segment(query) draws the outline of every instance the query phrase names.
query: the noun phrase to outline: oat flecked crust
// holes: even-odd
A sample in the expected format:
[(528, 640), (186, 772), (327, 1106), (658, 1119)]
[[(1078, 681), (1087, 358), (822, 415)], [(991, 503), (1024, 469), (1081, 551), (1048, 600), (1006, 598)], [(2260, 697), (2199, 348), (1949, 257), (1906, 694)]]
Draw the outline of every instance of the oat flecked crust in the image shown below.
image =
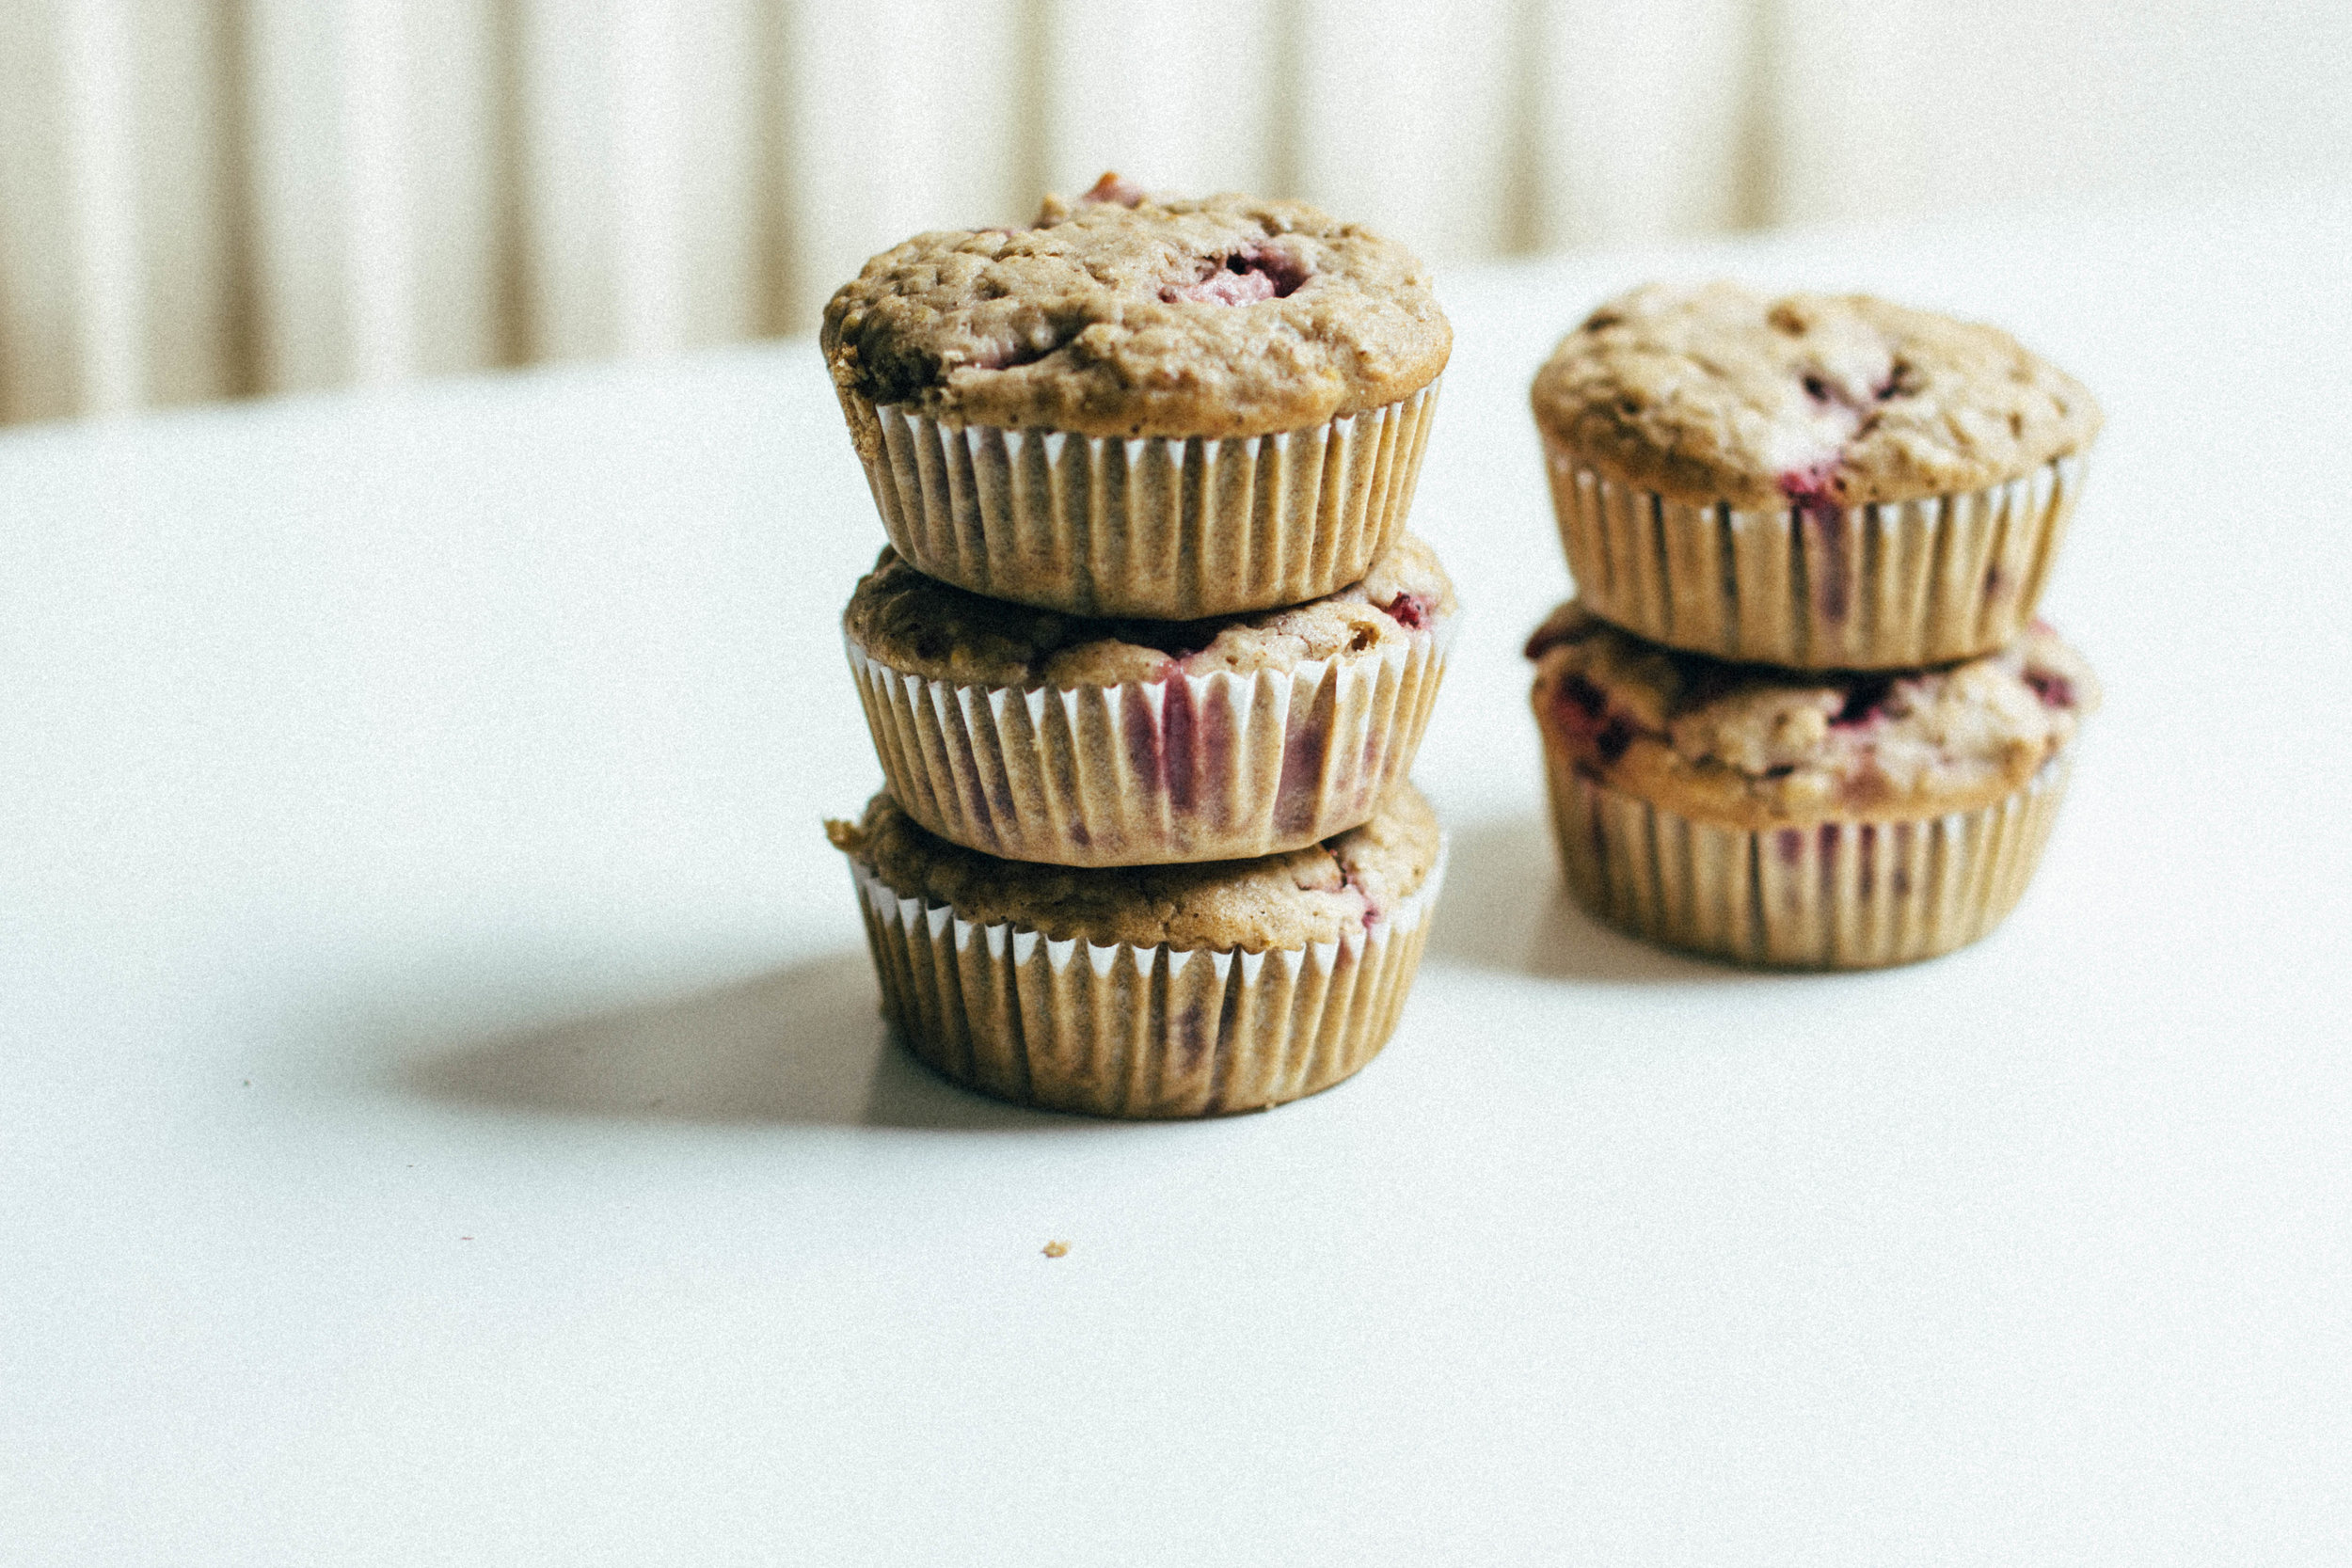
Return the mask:
[(1419, 537), (1406, 533), (1359, 582), (1330, 595), (1291, 607), (1199, 622), (1123, 621), (1082, 618), (984, 597), (920, 575), (887, 547), (856, 589), (844, 615), (844, 630), (851, 642), (896, 671), (956, 684), (1064, 689), (1164, 680), (1174, 674), (1290, 673), (1306, 661), (1402, 651), (1414, 635), (1456, 613), (1452, 585), (1431, 547)]
[(1534, 418), (1547, 436), (1605, 476), (1680, 501), (1764, 508), (1800, 498), (1846, 507), (1979, 489), (2088, 448), (2102, 423), (2098, 405), (2085, 387), (1998, 329), (1859, 295), (1794, 294), (1772, 299), (1728, 282), (1692, 289), (1651, 284), (1604, 304), (1560, 343), (1531, 388)]
[(889, 552), (859, 586), (844, 617), (846, 650), (890, 794), (926, 830), (962, 846), (1013, 860), (1093, 867), (1233, 860), (1300, 848), (1363, 823), (1407, 775), (1444, 674), (1457, 613), (1448, 578), (1425, 544), (1408, 535), (1359, 584), (1299, 606), (1203, 622), (1097, 621), (984, 598), (920, 576)]
[(991, 860), (930, 838), (879, 797), (860, 823), (828, 823), (829, 834), (850, 856), (888, 1021), (915, 1057), (956, 1083), (1019, 1103), (1122, 1118), (1196, 1117), (1258, 1110), (1321, 1091), (1356, 1072), (1384, 1047), (1398, 1023), (1441, 888), (1443, 846), (1426, 804), (1406, 786), (1373, 822), (1310, 849), (1251, 861), (1134, 871), (1071, 871)]
[[(820, 344), (846, 404), (891, 405), (946, 423), (1105, 436), (1238, 437), (1300, 429), (1395, 403), (1438, 378), (1453, 341), (1423, 266), (1404, 247), (1304, 203), (1228, 194), (1192, 199), (1142, 194), (1107, 180), (1074, 205), (1050, 198), (1030, 229), (928, 231), (875, 258), (828, 303)], [(851, 419), (865, 456), (872, 436)]]
[(2064, 751), (2100, 698), (2096, 680), (2081, 657), (2040, 623), (2010, 649), (1950, 666), (1894, 674), (1795, 672), (1733, 664), (1658, 648), (1609, 626), (1571, 601), (1548, 619), (1528, 644), (1538, 670), (1532, 699), (1546, 742), (1583, 776), (1686, 817), (1750, 829), (1924, 818), (1985, 807), (2021, 789)]
[(1372, 821), (1320, 845), (1249, 861), (1120, 868), (1078, 869), (1000, 860), (955, 846), (924, 832), (884, 794), (875, 795), (859, 822), (830, 821), (826, 828), (831, 840), (898, 894), (947, 909), (974, 926), (1008, 925), (1053, 939), (1198, 951), (1258, 953), (1361, 937), (1392, 907), (1420, 890), (1438, 862), (1441, 837), (1433, 811), (1409, 783), (1393, 794)]
[(2029, 884), (2066, 790), (2080, 718), (2098, 702), (2090, 671), (2047, 627), (2037, 625), (2010, 649), (1955, 665), (1892, 674), (1805, 673), (1668, 653), (1611, 628), (1570, 603), (1549, 619), (1529, 644), (1539, 669), (1534, 694), (1557, 845), (1569, 891), (1593, 914), (1642, 939), (1734, 962), (1797, 969), (1866, 969), (1918, 961), (1979, 940), (2008, 916)]

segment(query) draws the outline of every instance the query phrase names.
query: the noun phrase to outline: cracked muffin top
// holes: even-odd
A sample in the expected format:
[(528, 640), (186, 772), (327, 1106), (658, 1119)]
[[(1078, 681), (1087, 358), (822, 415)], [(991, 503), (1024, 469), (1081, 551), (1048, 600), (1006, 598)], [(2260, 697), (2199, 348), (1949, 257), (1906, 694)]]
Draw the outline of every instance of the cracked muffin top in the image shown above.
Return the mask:
[(1651, 284), (1605, 304), (1561, 342), (1532, 386), (1534, 417), (1547, 435), (1607, 476), (1686, 502), (1727, 501), (1743, 510), (1796, 502), (1837, 506), (1896, 501), (1991, 486), (2089, 446), (2102, 423), (2097, 403), (2083, 386), (1999, 330), (1858, 295), (1795, 294), (1772, 300), (1725, 281), (1692, 289)]
[(2010, 648), (1962, 663), (1898, 674), (1792, 672), (1665, 650), (1614, 629), (1570, 600), (1532, 636), (1526, 651), (1538, 666), (1533, 703), (1544, 731), (1580, 768), (1607, 784), (1692, 817), (1754, 829), (1832, 820), (1896, 820), (1976, 809), (2015, 791), (2069, 743), (2100, 697), (2097, 683), (2081, 657), (2039, 621)]
[(1360, 655), (1378, 657), (1408, 651), (1414, 638), (1431, 636), (1457, 609), (1450, 582), (1432, 549), (1415, 535), (1404, 534), (1360, 582), (1331, 595), (1293, 607), (1193, 622), (1103, 620), (1073, 616), (978, 595), (918, 574), (888, 547), (858, 585), (843, 618), (850, 641), (893, 670), (954, 684), (1063, 689), (1161, 681), (1183, 675), (1295, 671), (1301, 662)]
[(1435, 814), (1408, 783), (1391, 794), (1371, 822), (1299, 850), (1245, 861), (1106, 868), (1076, 868), (1003, 860), (955, 846), (920, 829), (885, 793), (874, 796), (859, 822), (827, 821), (828, 838), (898, 895), (946, 907), (976, 926), (1008, 924), (1057, 941), (1081, 938), (1097, 944), (1168, 945), (1180, 950), (1260, 952), (1362, 936), (1423, 886), (1436, 863), (1442, 843)]
[(826, 307), (820, 345), (844, 397), (903, 406), (946, 422), (1125, 437), (1244, 436), (1308, 427), (1399, 401), (1436, 379), (1449, 357), (1452, 334), (1420, 262), (1402, 246), (1301, 202), (1224, 195), (1191, 199), (1147, 195), (1109, 175), (1073, 204), (1049, 197), (1031, 228), (928, 231), (873, 259)]

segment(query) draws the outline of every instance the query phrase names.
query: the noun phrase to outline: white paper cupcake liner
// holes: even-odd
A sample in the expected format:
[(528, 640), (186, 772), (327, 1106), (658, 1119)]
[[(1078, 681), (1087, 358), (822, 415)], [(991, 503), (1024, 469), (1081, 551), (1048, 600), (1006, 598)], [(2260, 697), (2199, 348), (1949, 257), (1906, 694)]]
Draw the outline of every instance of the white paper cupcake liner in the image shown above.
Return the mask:
[(1407, 775), (1440, 685), (1457, 615), (1405, 645), (1245, 675), (1220, 672), (1154, 683), (1055, 689), (951, 684), (896, 670), (846, 638), (850, 662), (892, 797), (923, 827), (955, 843), (1008, 859), (1087, 866), (1199, 862), (1253, 857), (1303, 847), (1369, 820), (1387, 793)]
[(1359, 581), (1404, 529), (1438, 392), (1436, 381), (1396, 403), (1303, 430), (1237, 438), (1120, 438), (952, 424), (842, 394), (872, 492), (893, 546), (915, 570), (984, 595), (1092, 616), (1189, 620), (1302, 603)]
[(1805, 668), (1883, 669), (1943, 662), (1984, 654), (2011, 642), (2030, 621), (2083, 484), (2084, 459), (2062, 457), (2011, 482), (1970, 492), (1830, 510), (1790, 506), (1756, 510), (1679, 501), (1607, 478), (1546, 436), (1547, 467), (1565, 550), (1580, 598), (1600, 617), (1653, 641), (1728, 659)]
[(1635, 935), (1662, 944), (1753, 964), (1808, 969), (1866, 969), (1905, 963), (1947, 952), (1985, 936), (2016, 906), (2037, 865), (2064, 793), (2073, 763), (2067, 752), (2055, 756), (2026, 786), (1979, 810), (1905, 821), (1834, 822), (1757, 831), (1696, 820), (1609, 787), (1579, 771), (1556, 746), (1547, 746), (1547, 766), (1557, 841), (1571, 893), (1593, 914)]
[(917, 1058), (954, 1082), (1003, 1100), (1053, 1109), (1132, 1119), (1207, 1117), (1260, 1109), (1317, 1092), (1353, 1074), (1375, 1055), (1392, 1034), (1423, 947), (1444, 869), (1443, 851), (1425, 882), (1359, 937), (1260, 953), (1199, 951), (1050, 940), (1009, 924), (975, 926), (946, 907), (898, 895), (860, 862), (851, 861), (888, 1020)]

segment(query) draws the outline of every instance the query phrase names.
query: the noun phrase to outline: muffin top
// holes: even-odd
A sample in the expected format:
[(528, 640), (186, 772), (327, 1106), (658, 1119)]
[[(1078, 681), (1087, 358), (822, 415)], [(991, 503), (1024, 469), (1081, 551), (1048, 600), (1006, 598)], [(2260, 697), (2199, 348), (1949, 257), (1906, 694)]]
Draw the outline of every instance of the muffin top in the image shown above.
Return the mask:
[(1437, 378), (1450, 355), (1451, 332), (1420, 262), (1402, 246), (1301, 202), (1224, 195), (1193, 199), (1149, 196), (1109, 175), (1073, 205), (1049, 197), (1030, 229), (927, 231), (875, 258), (826, 308), (820, 342), (837, 387), (880, 405), (900, 404), (952, 424), (1057, 430), (1096, 436), (1235, 437), (1308, 427), (1398, 401)]
[(1694, 289), (1650, 284), (1605, 304), (1559, 344), (1531, 389), (1535, 420), (1548, 434), (1608, 477), (1687, 502), (1728, 501), (1742, 510), (1810, 502), (1831, 507), (1901, 500), (1986, 487), (2087, 447), (2100, 429), (2101, 412), (2087, 388), (2000, 331), (1860, 295), (1795, 294), (1773, 300), (1721, 281)]
[(1431, 637), (1458, 608), (1449, 580), (1429, 546), (1408, 532), (1379, 559), (1365, 579), (1336, 594), (1290, 608), (1190, 622), (1086, 619), (982, 596), (920, 575), (886, 546), (872, 571), (861, 579), (843, 616), (850, 640), (891, 669), (953, 684), (1064, 689), (1161, 681), (1182, 675), (1293, 671), (1303, 661), (1402, 653), (1418, 638)]
[(1527, 645), (1538, 670), (1533, 699), (1539, 721), (1581, 768), (1611, 785), (1693, 817), (1754, 829), (1830, 820), (1911, 819), (1987, 805), (2020, 787), (2072, 739), (2081, 720), (2098, 702), (2097, 685), (2083, 658), (2039, 621), (2009, 649), (1961, 663), (1898, 675), (1791, 672), (1665, 650), (1613, 628), (1570, 600), (1548, 618)]
[(886, 794), (876, 794), (859, 822), (828, 821), (828, 838), (899, 895), (947, 908), (976, 925), (1009, 924), (1057, 940), (1082, 938), (1096, 944), (1169, 945), (1179, 950), (1263, 951), (1362, 936), (1422, 888), (1437, 863), (1441, 840), (1435, 815), (1408, 783), (1392, 794), (1371, 822), (1307, 848), (1250, 860), (1117, 868), (1074, 868), (1001, 860), (950, 844), (917, 827)]

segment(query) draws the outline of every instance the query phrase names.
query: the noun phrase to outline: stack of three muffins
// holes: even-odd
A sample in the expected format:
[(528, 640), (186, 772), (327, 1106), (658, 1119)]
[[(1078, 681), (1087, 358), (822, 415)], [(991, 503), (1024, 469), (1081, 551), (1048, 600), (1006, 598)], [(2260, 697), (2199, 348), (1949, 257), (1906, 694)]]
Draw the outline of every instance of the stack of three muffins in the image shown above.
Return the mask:
[(1108, 178), (1073, 207), (1052, 200), (1031, 229), (926, 233), (877, 258), (829, 307), (822, 343), (890, 543), (843, 616), (849, 657), (887, 784), (858, 822), (828, 824), (857, 878), (887, 1016), (920, 1059), (957, 1082), (1017, 1102), (1118, 1117), (1200, 1116), (1263, 1107), (1327, 1087), (1367, 1062), (1391, 1033), (1420, 954), (1441, 871), (1441, 837), (1406, 775), (1440, 681), (1455, 615), (1451, 585), (1428, 546), (1403, 531), (1451, 334), (1409, 256), (1296, 202), (1150, 199)]
[(1806, 968), (1869, 968), (1931, 957), (1982, 937), (2015, 906), (2039, 859), (2067, 782), (2078, 722), (2098, 702), (2088, 666), (2033, 614), (2078, 495), (2100, 412), (2085, 388), (1998, 331), (1860, 296), (1765, 299), (1727, 283), (1691, 291), (1653, 285), (1605, 305), (1561, 342), (1532, 392), (1564, 546), (1578, 591), (1529, 641), (1557, 839), (1571, 892), (1597, 915), (1648, 940), (1740, 961)]

